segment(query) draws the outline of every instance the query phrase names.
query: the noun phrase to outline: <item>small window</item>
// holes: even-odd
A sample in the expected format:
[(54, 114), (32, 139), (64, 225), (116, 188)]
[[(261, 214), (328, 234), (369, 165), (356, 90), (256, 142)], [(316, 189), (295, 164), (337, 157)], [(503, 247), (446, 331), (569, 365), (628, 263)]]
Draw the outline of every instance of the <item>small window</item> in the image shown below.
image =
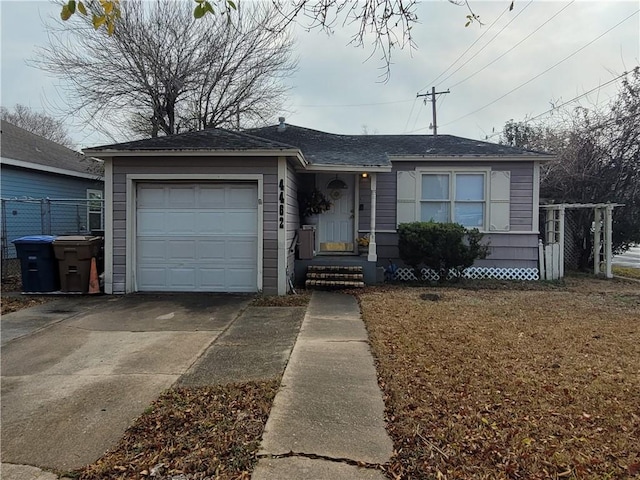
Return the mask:
[(104, 229), (103, 213), (104, 209), (103, 192), (99, 190), (87, 189), (87, 211), (88, 227), (89, 231), (100, 230)]

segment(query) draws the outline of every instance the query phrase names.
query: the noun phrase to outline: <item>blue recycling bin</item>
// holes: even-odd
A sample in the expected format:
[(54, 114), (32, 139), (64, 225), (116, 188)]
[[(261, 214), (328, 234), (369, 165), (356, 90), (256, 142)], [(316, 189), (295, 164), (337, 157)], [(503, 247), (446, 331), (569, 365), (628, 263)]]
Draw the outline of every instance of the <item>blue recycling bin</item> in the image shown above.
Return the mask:
[(22, 287), (23, 292), (51, 292), (60, 290), (59, 282), (58, 263), (54, 254), (53, 243), (56, 237), (49, 235), (33, 235), (19, 238), (12, 241), (15, 246), (21, 267)]

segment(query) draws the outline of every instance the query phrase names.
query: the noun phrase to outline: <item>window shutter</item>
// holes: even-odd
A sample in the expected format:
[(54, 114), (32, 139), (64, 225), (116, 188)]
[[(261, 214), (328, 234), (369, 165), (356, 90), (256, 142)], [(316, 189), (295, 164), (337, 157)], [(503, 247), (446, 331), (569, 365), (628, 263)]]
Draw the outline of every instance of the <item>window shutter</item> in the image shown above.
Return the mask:
[(490, 175), (490, 231), (509, 231), (510, 227), (510, 171), (492, 171)]
[(412, 222), (416, 221), (416, 171), (397, 171), (397, 224)]

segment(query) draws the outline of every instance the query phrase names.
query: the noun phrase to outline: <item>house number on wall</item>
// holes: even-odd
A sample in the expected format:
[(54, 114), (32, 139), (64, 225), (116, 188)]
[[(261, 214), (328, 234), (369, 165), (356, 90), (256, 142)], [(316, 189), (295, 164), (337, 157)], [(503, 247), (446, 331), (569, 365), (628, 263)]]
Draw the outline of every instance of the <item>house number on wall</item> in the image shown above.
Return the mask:
[(284, 229), (284, 206), (285, 202), (284, 193), (285, 188), (284, 187), (284, 180), (280, 178), (279, 185), (279, 191), (280, 189), (279, 198), (279, 227), (280, 229)]

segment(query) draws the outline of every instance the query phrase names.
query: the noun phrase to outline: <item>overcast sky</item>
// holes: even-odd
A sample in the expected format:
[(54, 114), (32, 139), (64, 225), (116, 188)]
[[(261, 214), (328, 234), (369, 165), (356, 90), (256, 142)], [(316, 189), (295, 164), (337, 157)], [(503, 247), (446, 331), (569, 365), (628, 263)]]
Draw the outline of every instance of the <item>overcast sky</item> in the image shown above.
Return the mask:
[[(333, 133), (360, 134), (364, 128), (370, 133), (398, 134), (407, 133), (430, 134), (431, 104), (425, 105), (415, 94), (429, 92), (434, 85), (438, 91), (451, 90), (437, 98), (438, 132), (480, 139), (500, 131), (507, 119), (521, 120), (544, 113), (552, 107), (550, 102), (563, 103), (592, 90), (594, 92), (567, 106), (604, 104), (617, 92), (618, 82), (606, 83), (640, 63), (640, 2), (636, 0), (618, 2), (577, 0), (573, 2), (516, 0), (514, 11), (508, 12), (510, 0), (470, 1), (475, 13), (480, 16), (484, 26), (472, 25), (465, 28), (467, 10), (443, 0), (423, 2), (416, 8), (420, 23), (413, 28), (416, 50), (394, 51), (390, 79), (385, 83), (380, 83), (381, 63), (368, 46), (357, 48), (348, 45), (353, 30), (338, 27), (333, 35), (296, 29), (299, 69), (289, 80), (291, 89), (286, 116), (288, 123)], [(33, 57), (35, 47), (46, 43), (42, 19), (59, 14), (59, 7), (49, 2), (0, 0), (1, 28), (1, 104), (10, 107), (19, 102), (41, 112), (66, 101), (56, 89), (56, 80), (25, 64), (25, 60)], [(110, 141), (88, 128), (70, 124), (71, 135), (81, 149)]]

